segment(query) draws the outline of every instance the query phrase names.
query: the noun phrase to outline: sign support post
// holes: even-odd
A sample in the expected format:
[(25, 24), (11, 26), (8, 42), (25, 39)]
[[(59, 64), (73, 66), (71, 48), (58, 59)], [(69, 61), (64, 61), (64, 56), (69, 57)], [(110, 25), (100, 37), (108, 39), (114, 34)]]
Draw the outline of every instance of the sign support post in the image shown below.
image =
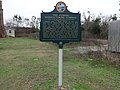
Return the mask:
[(62, 85), (62, 76), (63, 64), (63, 42), (59, 42), (59, 66), (58, 64), (59, 69), (59, 73), (58, 77), (59, 75), (58, 80), (58, 86), (61, 87)]
[(60, 88), (62, 85), (62, 70), (63, 64), (62, 66), (63, 62), (63, 49), (59, 49), (59, 77), (58, 81), (59, 79), (58, 84)]

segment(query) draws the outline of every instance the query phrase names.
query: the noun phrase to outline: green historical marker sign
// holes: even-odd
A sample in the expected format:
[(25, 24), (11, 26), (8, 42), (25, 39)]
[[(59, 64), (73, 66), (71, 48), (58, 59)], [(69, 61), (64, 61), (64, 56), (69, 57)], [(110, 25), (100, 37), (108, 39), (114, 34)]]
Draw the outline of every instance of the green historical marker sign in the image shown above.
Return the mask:
[(79, 17), (81, 17), (79, 13), (72, 13), (69, 11), (68, 10), (66, 4), (63, 2), (58, 2), (55, 7), (55, 9), (51, 12), (42, 12), (41, 15), (40, 32), (40, 41), (45, 41), (43, 42), (51, 41), (58, 44), (59, 46), (59, 75), (58, 86), (61, 87), (62, 87), (62, 70), (63, 54), (63, 49), (62, 49), (64, 44), (70, 42), (77, 42), (81, 40), (81, 31), (80, 26), (81, 28), (81, 21), (80, 23), (81, 18)]
[(50, 41), (60, 44), (60, 41), (62, 45), (63, 44), (69, 42), (77, 42), (81, 40), (81, 32), (80, 28), (81, 24), (80, 19), (80, 14), (78, 13), (71, 13), (71, 12), (67, 10), (67, 7), (65, 3), (63, 2), (58, 2), (55, 7), (55, 9), (51, 12), (42, 12), (41, 14), (40, 33), (40, 41)]

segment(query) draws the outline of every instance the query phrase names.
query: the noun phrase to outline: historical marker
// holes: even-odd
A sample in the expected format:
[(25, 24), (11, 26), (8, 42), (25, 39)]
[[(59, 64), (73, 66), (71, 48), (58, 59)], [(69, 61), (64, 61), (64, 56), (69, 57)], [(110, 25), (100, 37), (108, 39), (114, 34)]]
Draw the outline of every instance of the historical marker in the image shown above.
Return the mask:
[(51, 41), (59, 44), (61, 41), (63, 44), (69, 42), (73, 42), (80, 41), (81, 39), (81, 34), (80, 25), (81, 27), (80, 18), (80, 14), (78, 13), (71, 13), (71, 12), (67, 10), (67, 7), (65, 3), (63, 2), (58, 2), (55, 7), (55, 9), (51, 12), (42, 12), (41, 15), (41, 22), (40, 27), (41, 25), (40, 32), (40, 41)]
[(81, 21), (80, 23), (81, 18), (79, 17), (81, 17), (79, 13), (71, 13), (67, 8), (66, 4), (63, 2), (58, 2), (55, 7), (55, 9), (51, 12), (42, 12), (41, 15), (40, 32), (40, 41), (44, 41), (45, 42), (50, 41), (58, 44), (59, 46), (59, 75), (58, 86), (61, 87), (62, 85), (62, 68), (63, 56), (62, 58), (63, 54), (63, 49), (62, 49), (64, 44), (70, 42), (77, 42), (81, 40), (81, 31), (80, 26), (81, 28)]

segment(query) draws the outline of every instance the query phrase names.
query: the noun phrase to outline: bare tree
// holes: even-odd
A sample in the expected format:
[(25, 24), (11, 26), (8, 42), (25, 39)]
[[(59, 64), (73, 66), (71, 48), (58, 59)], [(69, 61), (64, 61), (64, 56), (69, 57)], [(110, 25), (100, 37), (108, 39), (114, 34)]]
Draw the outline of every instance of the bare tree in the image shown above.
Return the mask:
[(36, 21), (36, 29), (39, 29), (40, 23), (40, 18), (37, 18)]
[(14, 19), (7, 19), (6, 22), (5, 26), (12, 27), (14, 27), (16, 25), (13, 20)]
[(24, 18), (24, 22), (23, 20), (25, 27), (29, 27), (30, 25), (30, 20), (28, 18)]
[(31, 25), (32, 28), (35, 28), (36, 18), (35, 16), (32, 16), (30, 25)]
[(16, 22), (16, 26), (19, 27), (22, 22), (22, 17), (18, 15), (14, 15), (13, 20), (14, 21)]
[(115, 13), (112, 18), (113, 21), (117, 20), (117, 17)]
[(89, 31), (93, 22), (91, 21), (95, 20), (95, 15), (91, 13), (89, 9), (88, 8), (87, 12), (83, 12), (84, 24), (83, 26), (85, 30)]
[(40, 23), (40, 18), (36, 18), (35, 16), (32, 16), (30, 24), (31, 27), (35, 29), (39, 29)]

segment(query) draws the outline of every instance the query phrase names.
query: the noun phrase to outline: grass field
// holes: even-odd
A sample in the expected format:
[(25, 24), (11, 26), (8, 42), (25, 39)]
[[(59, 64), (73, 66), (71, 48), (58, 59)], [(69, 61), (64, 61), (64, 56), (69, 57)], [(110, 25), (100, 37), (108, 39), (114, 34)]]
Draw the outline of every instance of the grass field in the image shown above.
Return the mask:
[[(43, 43), (38, 41), (40, 40), (35, 40), (24, 38), (7, 38), (5, 39), (0, 39), (0, 90), (57, 90), (58, 74), (58, 49), (57, 45), (49, 43)], [(76, 51), (72, 48), (65, 46), (64, 49), (63, 73), (63, 87), (67, 88), (67, 90), (120, 90), (120, 70), (112, 66), (107, 64), (103, 59), (104, 58), (100, 58), (97, 60), (90, 59), (89, 57), (80, 55), (74, 52)]]

